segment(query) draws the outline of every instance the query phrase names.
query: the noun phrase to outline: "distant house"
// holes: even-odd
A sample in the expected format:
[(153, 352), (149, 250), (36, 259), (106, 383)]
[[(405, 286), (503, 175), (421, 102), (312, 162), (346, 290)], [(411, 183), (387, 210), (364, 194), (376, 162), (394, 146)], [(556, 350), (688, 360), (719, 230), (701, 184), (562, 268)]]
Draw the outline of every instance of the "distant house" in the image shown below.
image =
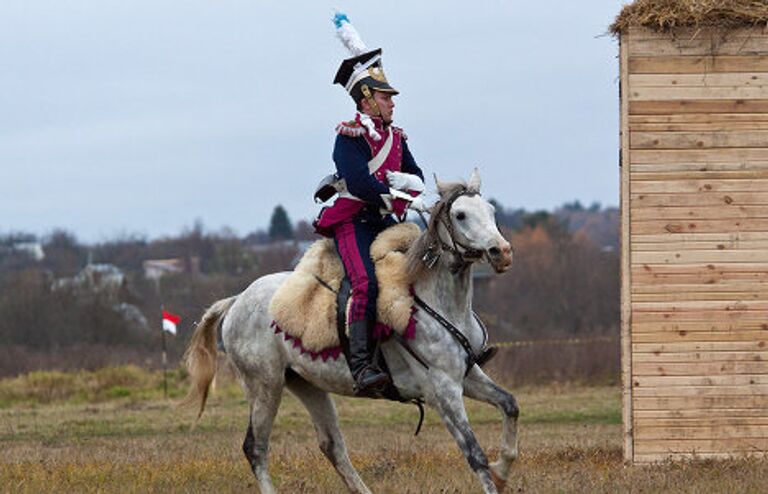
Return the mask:
[(121, 301), (126, 293), (127, 279), (122, 270), (112, 264), (88, 264), (75, 277), (58, 279), (53, 282), (52, 289), (56, 291), (66, 291), (76, 294), (79, 301), (90, 301), (94, 295), (104, 297), (111, 302), (111, 308), (125, 321), (133, 328), (148, 330), (149, 326), (147, 321), (140, 309), (134, 305)]
[(109, 297), (117, 299), (126, 282), (125, 274), (121, 270), (115, 266), (110, 264), (89, 264), (75, 276), (70, 278), (62, 278), (54, 281), (52, 289), (57, 290), (66, 289), (77, 290), (81, 292), (96, 293), (106, 294)]
[(145, 260), (143, 263), (144, 276), (148, 279), (153, 280), (159, 280), (162, 276), (170, 274), (191, 273), (195, 274), (199, 272), (200, 261), (199, 257), (192, 256), (188, 261), (181, 258), (157, 259)]
[(42, 245), (38, 242), (17, 242), (12, 245), (12, 250), (16, 252), (20, 252), (26, 254), (34, 260), (39, 262), (45, 258), (45, 254)]

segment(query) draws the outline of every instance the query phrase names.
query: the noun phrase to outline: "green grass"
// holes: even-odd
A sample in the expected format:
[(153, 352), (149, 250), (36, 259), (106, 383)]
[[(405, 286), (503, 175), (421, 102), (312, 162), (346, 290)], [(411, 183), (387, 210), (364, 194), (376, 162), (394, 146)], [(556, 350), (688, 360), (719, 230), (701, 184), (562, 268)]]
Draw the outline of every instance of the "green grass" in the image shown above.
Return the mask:
[[(62, 378), (69, 387), (66, 393), (22, 391), (14, 380), (10, 405), (0, 411), (0, 492), (93, 492), (106, 493), (141, 492), (239, 492), (255, 490), (255, 482), (240, 449), (247, 424), (248, 405), (241, 397), (237, 384), (221, 380), (198, 427), (190, 431), (195, 412), (177, 408), (172, 400), (163, 400), (160, 375), (127, 370), (133, 381), (127, 383), (121, 371), (103, 371), (100, 382), (94, 375), (78, 373), (73, 379)], [(510, 478), (507, 492), (574, 492), (595, 493), (640, 492), (762, 492), (768, 469), (767, 461), (686, 462), (643, 467), (626, 467), (622, 462), (620, 412), (621, 393), (618, 388), (560, 384), (514, 390), (521, 407), (520, 442), (521, 455)], [(374, 493), (451, 493), (478, 492), (478, 485), (450, 436), (435, 413), (428, 410), (421, 435), (412, 437), (419, 413), (412, 405), (338, 397), (337, 406), (352, 461)], [(275, 423), (270, 446), (270, 471), (280, 492), (335, 493), (344, 489), (331, 465), (319, 452), (310, 418), (297, 399), (286, 393)], [(467, 400), (467, 410), (476, 435), (492, 460), (498, 453), (501, 428), (499, 411), (487, 405)], [(173, 389), (182, 392), (183, 378), (178, 377)], [(7, 389), (8, 382), (0, 381), (0, 389)]]

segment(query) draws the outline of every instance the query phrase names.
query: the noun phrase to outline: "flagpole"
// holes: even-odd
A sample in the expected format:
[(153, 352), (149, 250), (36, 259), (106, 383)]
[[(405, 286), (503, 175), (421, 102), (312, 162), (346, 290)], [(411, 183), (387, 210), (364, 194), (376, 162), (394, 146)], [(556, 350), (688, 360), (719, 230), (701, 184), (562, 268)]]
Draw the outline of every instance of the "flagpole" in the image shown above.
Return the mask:
[(163, 375), (163, 381), (164, 399), (168, 399), (167, 382), (167, 347), (166, 343), (165, 330), (163, 326), (163, 320), (164, 306), (161, 294), (160, 284), (161, 284), (159, 275), (155, 280), (157, 294), (161, 307), (161, 322), (160, 326), (161, 332), (162, 357)]
[(167, 378), (167, 350), (165, 332), (166, 332), (163, 326), (163, 320), (162, 315), (164, 311), (164, 307), (161, 303), (161, 323), (160, 327), (161, 331), (162, 351), (163, 378), (164, 399), (168, 399)]

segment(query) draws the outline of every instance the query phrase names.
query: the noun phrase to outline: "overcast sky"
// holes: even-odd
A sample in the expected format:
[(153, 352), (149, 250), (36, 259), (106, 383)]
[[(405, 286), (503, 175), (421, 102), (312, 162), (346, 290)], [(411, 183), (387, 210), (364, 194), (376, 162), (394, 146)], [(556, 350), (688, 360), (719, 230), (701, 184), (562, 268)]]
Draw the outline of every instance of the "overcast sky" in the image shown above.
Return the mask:
[(480, 168), (486, 194), (510, 208), (551, 209), (569, 200), (618, 204), (618, 43), (605, 32), (622, 5), (617, 0), (519, 2), (512, 0), (375, 2), (307, 0), (1, 0), (0, 5), (0, 233), (20, 230), (43, 234), (59, 226), (92, 243), (126, 233), (141, 233), (153, 237), (176, 233), (199, 218), (207, 228), (233, 227), (240, 235), (266, 226), (275, 204), (282, 203), (293, 220), (311, 219), (319, 209), (310, 199), (318, 179), (333, 170), (331, 156), (335, 124), (354, 115), (354, 105), (341, 87), (330, 85), (338, 65), (347, 56), (329, 20), (334, 6), (346, 12), (370, 48), (383, 47), (387, 77), (400, 91), (394, 120), (409, 134), (409, 145), (425, 174), (454, 179), (467, 176), (474, 165)]

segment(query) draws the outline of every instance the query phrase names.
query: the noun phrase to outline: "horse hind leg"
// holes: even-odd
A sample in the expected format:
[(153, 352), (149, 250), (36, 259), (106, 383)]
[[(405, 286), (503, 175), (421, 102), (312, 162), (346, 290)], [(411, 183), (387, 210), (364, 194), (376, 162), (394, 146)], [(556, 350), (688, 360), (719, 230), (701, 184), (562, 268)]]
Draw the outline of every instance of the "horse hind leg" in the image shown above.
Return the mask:
[(273, 383), (258, 382), (251, 378), (246, 387), (251, 405), (249, 424), (243, 444), (243, 451), (257, 480), (261, 494), (272, 494), (276, 492), (271, 480), (268, 470), (268, 452), (269, 440), (274, 420), (281, 400), (283, 381)]
[(350, 492), (357, 493), (370, 494), (369, 490), (360, 477), (349, 459), (344, 440), (338, 425), (338, 419), (336, 409), (333, 401), (328, 393), (317, 388), (302, 378), (297, 374), (289, 370), (287, 375), (286, 384), (288, 388), (303, 404), (311, 415), (317, 434), (320, 449), (332, 464)]
[(473, 399), (494, 405), (501, 410), (503, 419), (503, 429), (500, 459), (490, 465), (491, 472), (494, 478), (494, 482), (501, 491), (505, 485), (513, 462), (518, 456), (518, 447), (517, 424), (519, 413), (519, 407), (514, 396), (493, 382), (479, 367), (475, 366), (464, 381), (464, 394)]

